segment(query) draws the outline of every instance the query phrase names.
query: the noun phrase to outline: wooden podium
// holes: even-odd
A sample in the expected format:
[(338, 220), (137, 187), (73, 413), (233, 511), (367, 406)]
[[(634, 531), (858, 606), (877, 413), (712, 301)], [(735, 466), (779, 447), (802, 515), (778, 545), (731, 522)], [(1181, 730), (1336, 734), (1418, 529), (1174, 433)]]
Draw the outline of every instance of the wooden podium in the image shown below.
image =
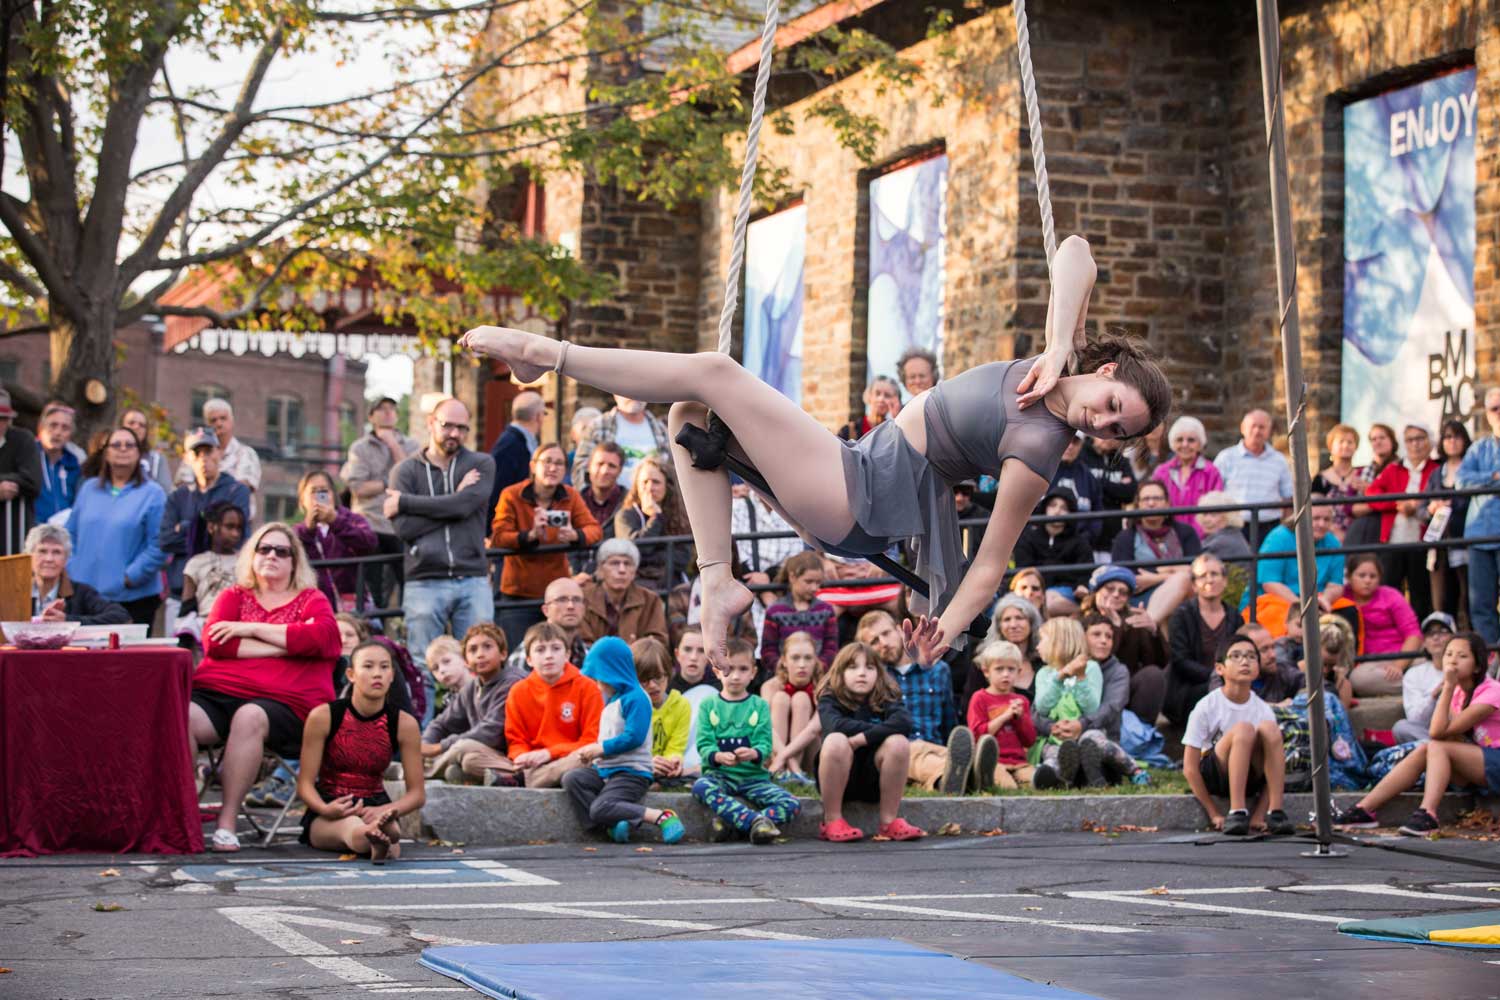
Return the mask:
[(32, 577), (31, 558), (28, 554), (0, 557), (0, 621), (29, 621), (32, 615), (31, 599)]

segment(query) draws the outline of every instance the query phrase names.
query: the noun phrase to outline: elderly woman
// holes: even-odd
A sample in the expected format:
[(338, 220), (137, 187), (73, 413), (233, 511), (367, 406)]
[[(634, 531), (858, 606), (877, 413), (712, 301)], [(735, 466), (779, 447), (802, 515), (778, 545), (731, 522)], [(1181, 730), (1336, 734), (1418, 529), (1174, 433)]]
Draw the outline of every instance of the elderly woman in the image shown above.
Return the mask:
[[(1334, 426), (1324, 439), (1331, 462), (1312, 481), (1312, 490), (1331, 498), (1353, 499), (1362, 493), (1366, 484), (1351, 461), (1358, 448), (1359, 438), (1357, 430), (1351, 426), (1341, 423)], [(1334, 534), (1342, 542), (1353, 517), (1351, 505), (1346, 504), (1334, 507)]]
[(300, 753), (303, 724), (312, 709), (334, 698), (333, 674), (341, 649), (339, 632), (330, 603), (317, 587), (315, 575), (293, 530), (284, 524), (269, 524), (258, 529), (240, 551), (235, 584), (219, 595), (207, 620), (205, 657), (195, 673), (188, 725), (195, 754), (198, 747), (227, 742), (221, 765), (223, 800), (211, 846), (217, 852), (237, 852), (236, 819), (245, 795), (255, 778), (265, 747), (287, 757)]
[[(311, 560), (330, 560), (371, 555), (377, 550), (377, 539), (368, 521), (361, 515), (339, 504), (337, 490), (331, 476), (326, 471), (316, 470), (303, 475), (299, 483), (297, 493), (305, 518), (294, 530)], [(323, 568), (317, 571), (318, 587), (335, 608), (353, 611), (357, 606), (358, 569), (353, 565)]]
[(65, 529), (57, 525), (43, 524), (32, 528), (25, 539), (24, 552), (32, 558), (32, 617), (47, 621), (75, 621), (85, 625), (127, 624), (131, 621), (129, 613), (120, 605), (102, 597), (96, 589), (87, 584), (71, 581), (65, 568), (72, 553), (72, 540)]
[[(1202, 452), (1206, 442), (1206, 432), (1202, 422), (1192, 416), (1182, 416), (1172, 424), (1167, 438), (1174, 455), (1155, 469), (1152, 477), (1166, 485), (1169, 507), (1196, 507), (1205, 494), (1223, 489), (1224, 485), (1221, 473), (1213, 463), (1203, 457)], [(1178, 516), (1178, 521), (1190, 527), (1202, 538), (1204, 531), (1194, 515)]]
[(157, 541), (166, 497), (157, 483), (147, 480), (142, 470), (140, 443), (133, 432), (122, 427), (109, 431), (102, 450), (99, 473), (81, 484), (66, 526), (75, 546), (68, 567), (72, 581), (90, 585), (104, 597), (123, 606), (134, 623), (150, 625), (161, 602), (160, 573), (166, 558)]

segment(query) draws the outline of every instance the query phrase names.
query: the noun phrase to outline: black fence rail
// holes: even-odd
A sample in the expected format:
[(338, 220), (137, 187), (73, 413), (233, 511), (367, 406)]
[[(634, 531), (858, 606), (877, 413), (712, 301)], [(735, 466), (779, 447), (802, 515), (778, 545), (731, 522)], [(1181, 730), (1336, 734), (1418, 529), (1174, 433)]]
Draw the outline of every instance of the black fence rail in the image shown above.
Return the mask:
[[(1226, 505), (1110, 510), (1051, 515), (1034, 514), (1027, 523), (1092, 522), (1215, 513), (1248, 514), (1245, 532), (1251, 554), (1221, 559), (1224, 563), (1248, 565), (1247, 593), (1253, 596), (1259, 591), (1259, 565), (1264, 560), (1296, 559), (1296, 550), (1259, 552), (1265, 536), (1281, 521), (1259, 521), (1255, 515), (1262, 510), (1284, 511), (1288, 506), (1280, 501)], [(400, 571), (401, 555), (384, 554), (312, 561), (314, 569), (356, 567), (356, 602), (363, 618), (384, 619), (403, 616), (400, 607), (376, 607), (369, 581), (372, 570)], [(1319, 557), (1335, 552), (1342, 556), (1365, 552), (1384, 553), (1411, 550), (1467, 549), (1472, 546), (1500, 546), (1500, 535), (1469, 538), (1454, 538), (1406, 543), (1373, 543), (1316, 551)], [(1472, 489), (1372, 495), (1355, 498), (1317, 498), (1309, 501), (1310, 506), (1349, 506), (1357, 503), (1444, 500), (1500, 494), (1500, 484)], [(538, 546), (525, 550), (487, 549), (493, 573), (494, 562), (509, 557), (523, 558), (545, 553), (589, 554), (596, 546), (554, 544)], [(632, 539), (638, 549), (665, 548), (665, 565), (672, 566), (677, 548), (694, 544), (690, 535)], [(1190, 565), (1192, 556), (1178, 559), (1129, 560), (1110, 563), (1132, 569)], [(732, 535), (735, 543), (760, 540), (782, 540), (799, 536), (792, 531), (764, 531)], [(1098, 562), (1037, 566), (1045, 578), (1050, 573), (1093, 571)], [(542, 601), (501, 598), (496, 585), (496, 608), (539, 607)], [(890, 576), (850, 578), (849, 585), (859, 586), (901, 583)], [(960, 528), (985, 528), (989, 517), (960, 519)], [(749, 585), (752, 591), (781, 591), (785, 587), (774, 582)], [(664, 598), (680, 581), (654, 591)], [(1007, 581), (1019, 570), (1013, 567), (1006, 572)], [(1255, 600), (1248, 602), (1253, 621)]]

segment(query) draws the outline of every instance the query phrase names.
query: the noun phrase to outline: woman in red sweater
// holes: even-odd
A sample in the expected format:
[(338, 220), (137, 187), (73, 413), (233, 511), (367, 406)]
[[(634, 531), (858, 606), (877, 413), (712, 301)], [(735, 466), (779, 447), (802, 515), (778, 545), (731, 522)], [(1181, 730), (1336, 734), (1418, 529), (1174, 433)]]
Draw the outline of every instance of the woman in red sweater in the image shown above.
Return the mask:
[(224, 799), (210, 847), (219, 853), (239, 850), (236, 822), (243, 798), (257, 774), (264, 747), (291, 758), (300, 752), (303, 723), (313, 708), (334, 699), (333, 674), (341, 649), (337, 625), (327, 598), (319, 591), (305, 551), (289, 527), (271, 523), (257, 530), (239, 552), (235, 585), (223, 591), (214, 604), (204, 631), (205, 655), (194, 676), (189, 725), (194, 754), (199, 746), (227, 743), (220, 767)]

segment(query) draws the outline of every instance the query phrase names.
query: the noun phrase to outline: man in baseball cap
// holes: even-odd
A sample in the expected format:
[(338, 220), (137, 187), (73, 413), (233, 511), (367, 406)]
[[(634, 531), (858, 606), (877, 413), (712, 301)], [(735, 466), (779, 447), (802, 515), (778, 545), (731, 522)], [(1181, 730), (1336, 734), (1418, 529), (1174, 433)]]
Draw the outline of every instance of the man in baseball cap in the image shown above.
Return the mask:
[(211, 427), (198, 426), (189, 430), (183, 440), (184, 465), (191, 471), (193, 480), (176, 488), (168, 495), (163, 512), (158, 540), (159, 546), (170, 557), (167, 572), (171, 600), (168, 604), (168, 622), (174, 621), (183, 586), (183, 571), (189, 559), (208, 548), (207, 523), (202, 515), (216, 504), (226, 502), (238, 508), (243, 516), (247, 536), (250, 524), (250, 493), (248, 487), (222, 470), (222, 451), (219, 438)]

